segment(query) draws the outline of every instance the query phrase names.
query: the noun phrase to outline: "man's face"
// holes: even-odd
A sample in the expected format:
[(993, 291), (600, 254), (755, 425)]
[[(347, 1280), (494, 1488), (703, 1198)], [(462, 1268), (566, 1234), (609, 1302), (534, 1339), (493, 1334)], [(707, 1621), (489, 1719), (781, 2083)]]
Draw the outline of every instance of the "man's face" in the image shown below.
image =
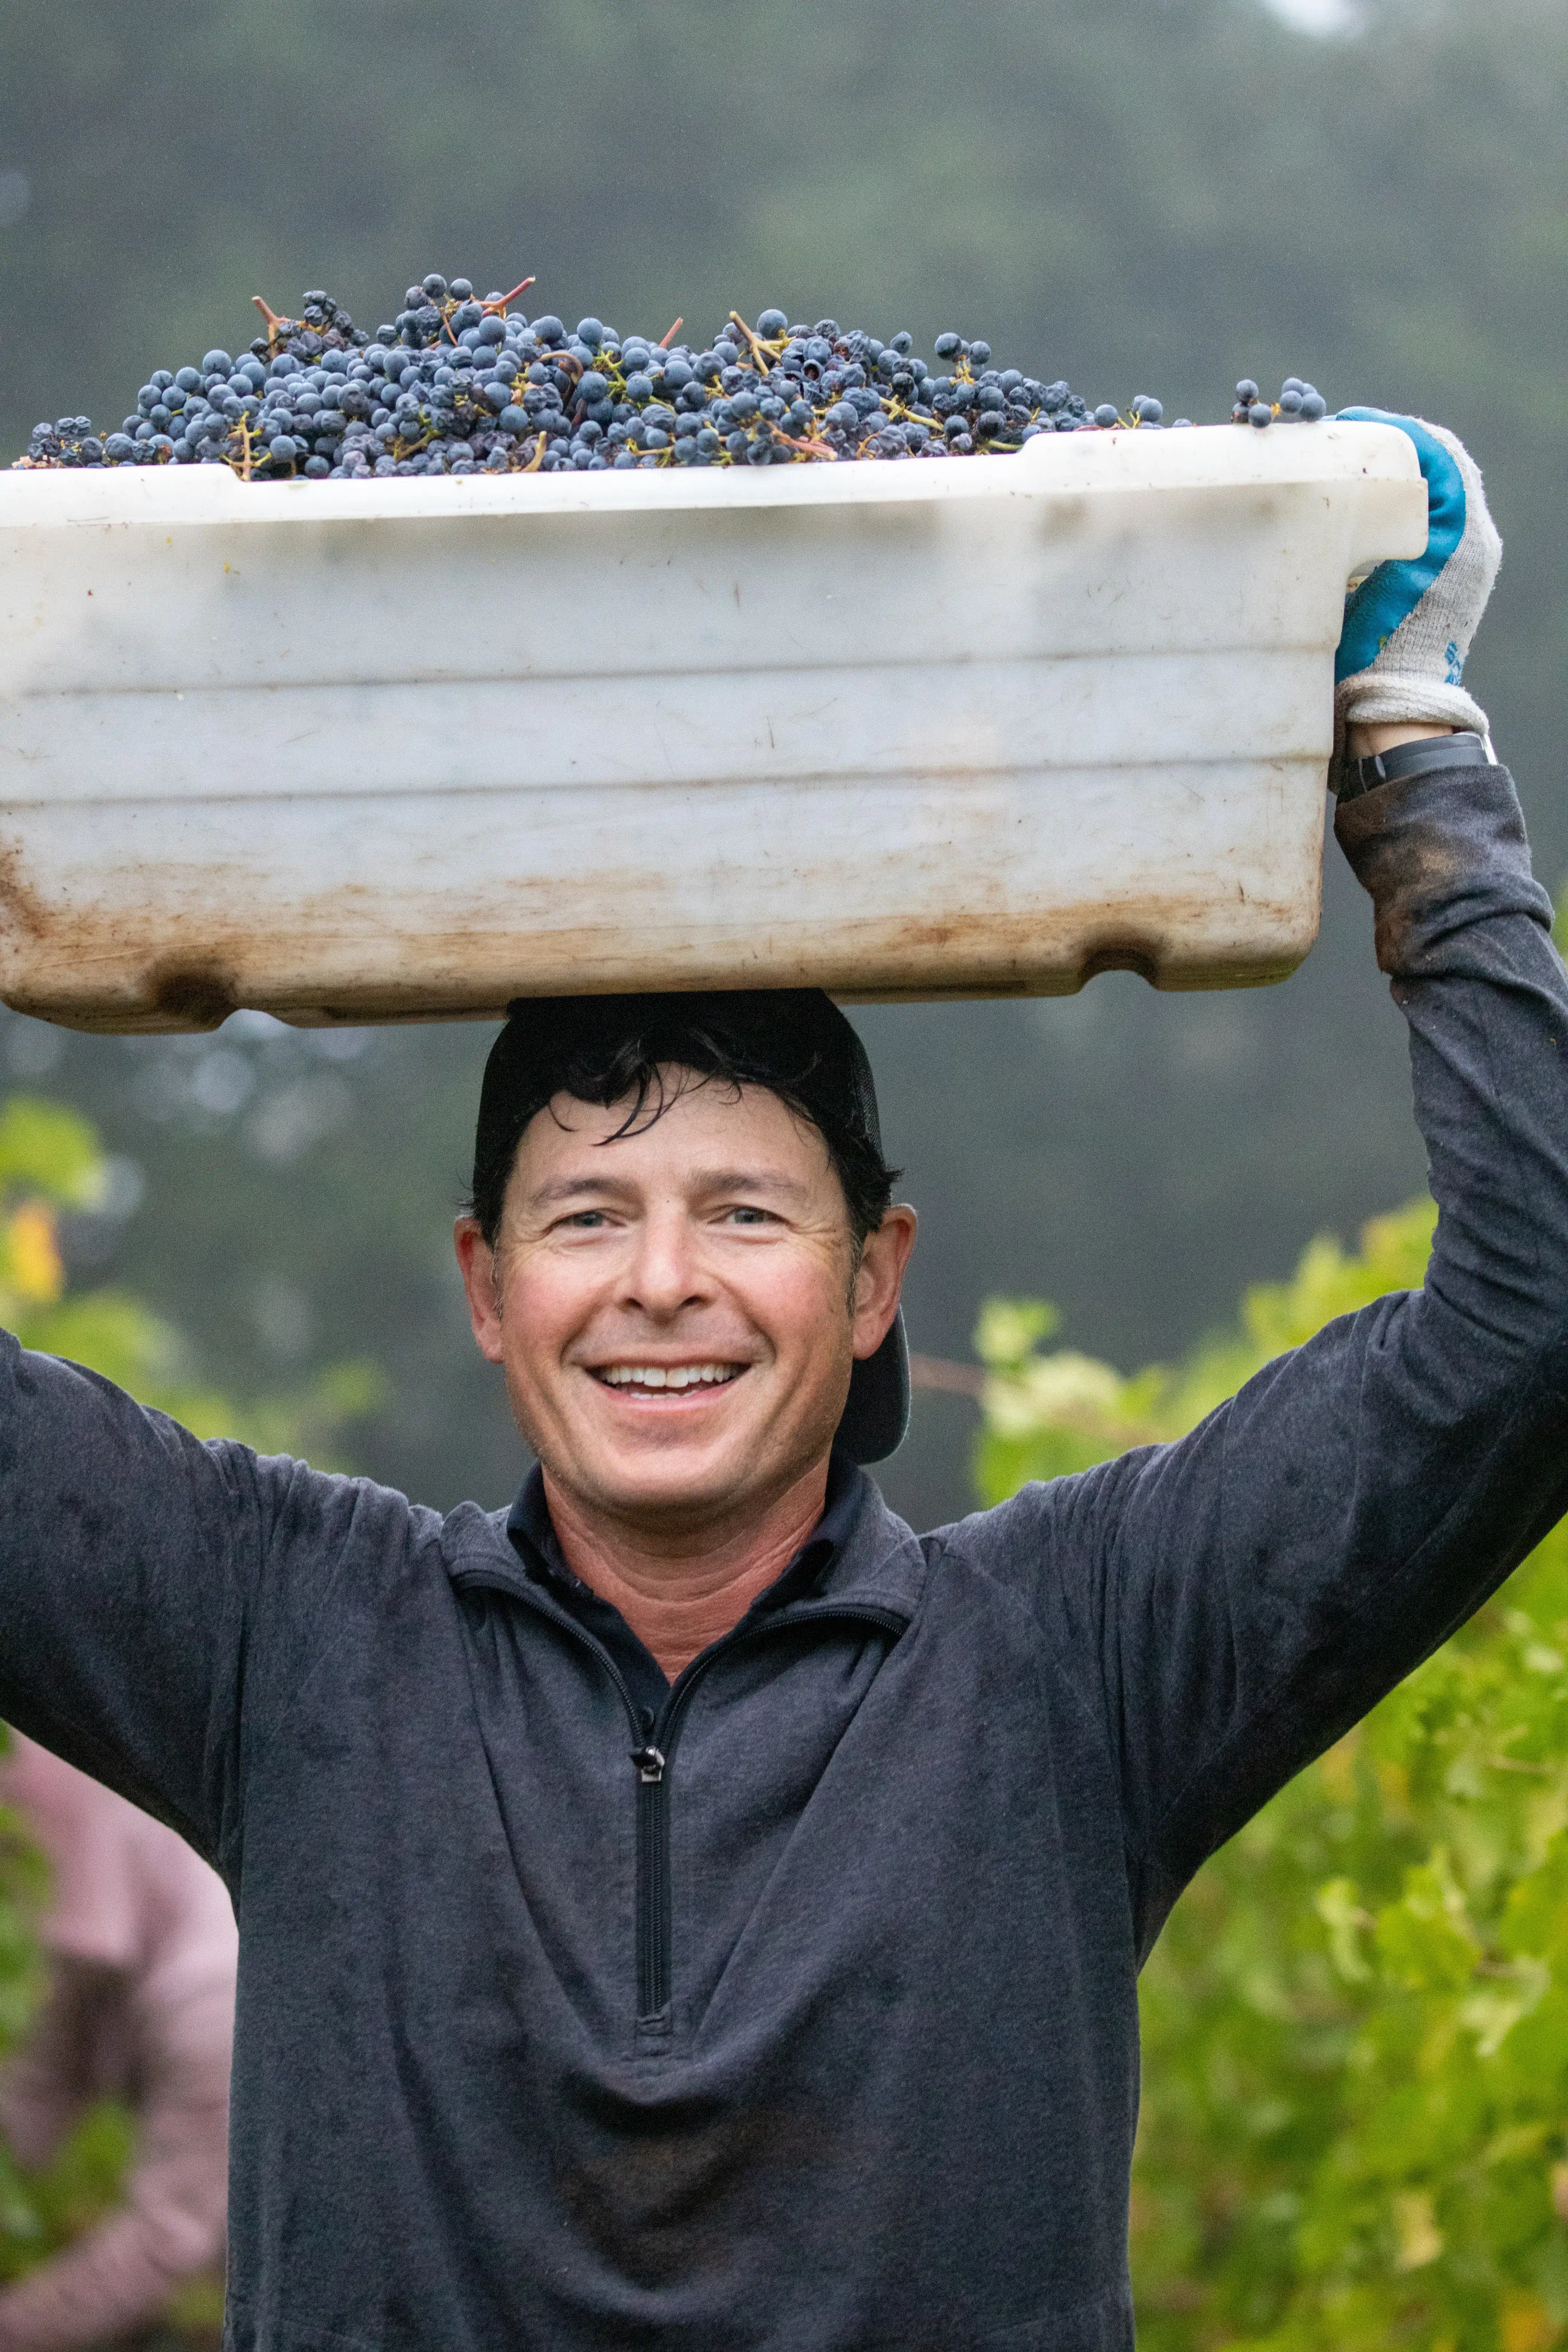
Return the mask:
[(517, 1150), (494, 1254), (469, 1218), (458, 1221), (457, 1242), (476, 1339), (486, 1357), (503, 1365), (515, 1417), (551, 1477), (586, 1510), (650, 1531), (695, 1529), (769, 1504), (825, 1457), (843, 1408), (853, 1359), (873, 1354), (891, 1326), (914, 1234), (914, 1212), (896, 1208), (856, 1259), (843, 1192), (821, 1134), (768, 1092), (670, 1073), (666, 1083), (686, 1088), (653, 1122), (616, 1139), (632, 1104), (604, 1109), (562, 1096), (532, 1120)]

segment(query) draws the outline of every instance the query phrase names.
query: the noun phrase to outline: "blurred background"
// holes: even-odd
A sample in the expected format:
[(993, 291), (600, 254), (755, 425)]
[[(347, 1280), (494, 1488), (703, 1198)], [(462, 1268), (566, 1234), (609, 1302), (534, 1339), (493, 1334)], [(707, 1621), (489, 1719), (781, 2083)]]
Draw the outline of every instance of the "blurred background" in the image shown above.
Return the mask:
[[(117, 424), (152, 368), (250, 340), (253, 293), (285, 311), (324, 286), (371, 329), (431, 268), (501, 287), (535, 273), (534, 305), (651, 331), (710, 332), (732, 305), (932, 338), (951, 326), (1097, 400), (1155, 393), (1170, 415), (1221, 419), (1237, 376), (1308, 375), (1331, 399), (1412, 409), (1456, 426), (1481, 462), (1508, 554), (1469, 677), (1520, 782), (1543, 880), (1568, 871), (1559, 721), (1568, 637), (1568, 9), (1552, 0), (548, 0), (347, 7), (295, 0), (123, 0), (111, 11), (15, 0), (0, 15), (0, 455), (19, 452), (36, 418), (76, 412)], [(1568, 1546), (1558, 1535), (1483, 1616), (1199, 1875), (1145, 1977), (1145, 2104), (1133, 2220), (1142, 2341), (1163, 2352), (1230, 2346), (1531, 2352), (1568, 2342)], [(988, 1494), (1179, 1428), (1255, 1363), (1359, 1297), (1421, 1277), (1428, 1221), (1419, 1204), (1373, 1230), (1354, 1258), (1305, 1247), (1421, 1192), (1401, 1024), (1373, 962), (1367, 910), (1330, 845), (1321, 942), (1282, 988), (1181, 998), (1109, 974), (1072, 1000), (858, 1011), (878, 1075), (888, 1144), (924, 1222), (907, 1305), (915, 1348), (964, 1367), (988, 1295), (1049, 1297), (1077, 1361), (1030, 1385), (1043, 1316), (988, 1318), (991, 1426), (977, 1467)], [(207, 1038), (108, 1042), (0, 1013), (0, 1318), (30, 1341), (92, 1361), (190, 1423), (370, 1472), (437, 1505), (508, 1497), (522, 1466), (498, 1385), (473, 1352), (450, 1254), (487, 1027), (301, 1034), (245, 1013)], [(53, 2171), (20, 2173), (0, 2148), (0, 2282), (110, 2225), (135, 2132), (112, 2084)], [(883, 1481), (896, 1507), (928, 1524), (971, 1507), (980, 1416), (962, 1383), (918, 1394), (913, 1436)], [(42, 2015), (47, 1893), (33, 1844), (0, 1812), (0, 2048)], [(197, 2279), (158, 2343), (212, 2341), (217, 2290)], [(1155, 1359), (1183, 1363), (1165, 1389), (1115, 1379)]]
[[(372, 329), (428, 268), (502, 286), (536, 272), (532, 304), (660, 333), (677, 314), (709, 332), (733, 303), (932, 337), (951, 324), (1028, 370), (1123, 404), (1142, 389), (1200, 420), (1224, 416), (1237, 375), (1307, 374), (1331, 398), (1413, 409), (1455, 425), (1481, 460), (1509, 551), (1469, 677), (1520, 778), (1543, 876), (1568, 866), (1558, 731), (1568, 595), (1560, 537), (1568, 467), (1568, 16), (1558, 0), (473, 0), (460, 12), (386, 0), (372, 10), (277, 0), (130, 0), (108, 12), (14, 0), (0, 17), (0, 446), (19, 451), (36, 417), (83, 411), (116, 425), (152, 367), (250, 338), (254, 292), (286, 310), (323, 285)], [(1157, 996), (1132, 976), (1102, 976), (1077, 1000), (865, 1011), (891, 1148), (925, 1223), (908, 1302), (915, 1347), (963, 1360), (986, 1292), (1031, 1290), (1061, 1302), (1067, 1341), (1126, 1365), (1171, 1353), (1229, 1308), (1239, 1282), (1284, 1271), (1308, 1237), (1405, 1199), (1421, 1181), (1399, 1024), (1373, 964), (1366, 913), (1331, 846), (1323, 937), (1302, 972), (1281, 989), (1203, 998)], [(381, 1401), (351, 1435), (355, 1464), (435, 1504), (509, 1495), (519, 1459), (498, 1387), (473, 1356), (449, 1255), (486, 1029), (297, 1035), (242, 1014), (213, 1039), (98, 1042), (0, 1015), (0, 1078), (89, 1111), (116, 1158), (108, 1213), (67, 1223), (72, 1272), (127, 1282), (180, 1324), (206, 1373), (241, 1395), (307, 1381), (343, 1357), (374, 1359)], [(928, 1523), (968, 1506), (972, 1404), (928, 1392), (885, 1487), (897, 1507)]]

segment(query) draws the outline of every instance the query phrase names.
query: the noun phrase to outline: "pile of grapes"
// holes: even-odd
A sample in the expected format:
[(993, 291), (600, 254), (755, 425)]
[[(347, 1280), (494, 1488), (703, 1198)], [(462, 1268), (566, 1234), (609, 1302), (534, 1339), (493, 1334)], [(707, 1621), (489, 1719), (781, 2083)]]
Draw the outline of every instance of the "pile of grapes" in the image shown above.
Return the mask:
[[(333, 478), (904, 458), (1011, 451), (1040, 433), (1163, 425), (1162, 404), (1140, 394), (1124, 414), (1110, 403), (1092, 408), (1064, 380), (1048, 383), (992, 363), (989, 345), (948, 332), (935, 340), (936, 368), (915, 355), (907, 331), (883, 341), (830, 319), (791, 326), (782, 310), (764, 310), (752, 328), (736, 313), (708, 346), (675, 342), (681, 320), (657, 343), (584, 318), (570, 333), (557, 316), (528, 318), (510, 307), (528, 284), (477, 299), (469, 281), (434, 274), (408, 291), (402, 312), (368, 336), (326, 292), (307, 292), (299, 319), (283, 318), (256, 299), (267, 326), (241, 359), (214, 348), (196, 365), (154, 370), (119, 430), (100, 436), (82, 415), (37, 425), (22, 467), (225, 463), (246, 479)], [(1256, 425), (1322, 418), (1327, 404), (1310, 383), (1291, 377), (1271, 404), (1249, 379), (1238, 385), (1234, 418)]]

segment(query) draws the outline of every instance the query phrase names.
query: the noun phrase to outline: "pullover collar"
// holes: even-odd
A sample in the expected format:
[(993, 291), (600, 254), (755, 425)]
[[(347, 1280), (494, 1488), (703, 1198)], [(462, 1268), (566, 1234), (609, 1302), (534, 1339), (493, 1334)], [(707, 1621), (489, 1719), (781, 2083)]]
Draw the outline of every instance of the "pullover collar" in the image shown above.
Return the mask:
[[(836, 1449), (831, 1458), (823, 1515), (804, 1547), (738, 1622), (750, 1627), (768, 1618), (780, 1623), (838, 1614), (878, 1613), (906, 1627), (919, 1607), (928, 1567), (925, 1549), (909, 1527), (888, 1509), (872, 1476)], [(633, 1682), (639, 1702), (656, 1710), (671, 1688), (662, 1670), (614, 1606), (594, 1592), (567, 1565), (550, 1518), (538, 1466), (529, 1473), (510, 1508), (486, 1514), (476, 1508), (458, 1511), (447, 1523), (447, 1569), (455, 1585), (502, 1590), (567, 1614), (611, 1653)]]

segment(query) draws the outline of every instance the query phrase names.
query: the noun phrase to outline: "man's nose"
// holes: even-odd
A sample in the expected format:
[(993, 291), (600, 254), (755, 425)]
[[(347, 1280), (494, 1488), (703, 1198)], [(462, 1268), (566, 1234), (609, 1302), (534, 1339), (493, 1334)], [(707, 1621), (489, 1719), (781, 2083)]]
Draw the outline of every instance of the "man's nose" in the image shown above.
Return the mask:
[(636, 1246), (627, 1265), (623, 1297), (626, 1304), (638, 1306), (648, 1313), (668, 1317), (687, 1305), (700, 1303), (711, 1294), (711, 1282), (705, 1276), (697, 1234), (685, 1210), (674, 1206), (652, 1211), (639, 1225)]

